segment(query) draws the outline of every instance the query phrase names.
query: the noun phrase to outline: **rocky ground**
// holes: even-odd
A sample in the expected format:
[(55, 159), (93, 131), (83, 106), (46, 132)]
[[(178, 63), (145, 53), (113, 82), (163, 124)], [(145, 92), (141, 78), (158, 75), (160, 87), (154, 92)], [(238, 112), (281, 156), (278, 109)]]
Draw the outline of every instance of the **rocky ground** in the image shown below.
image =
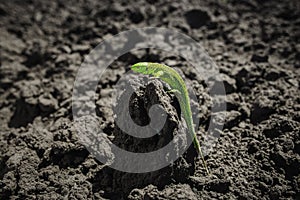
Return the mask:
[[(83, 0), (59, 1), (14, 0), (0, 2), (0, 177), (0, 199), (213, 199), (300, 199), (300, 96), (299, 91), (300, 69), (300, 4), (298, 0), (284, 1), (227, 0), (213, 1), (177, 1), (148, 0), (143, 2), (127, 1), (105, 1)], [(96, 160), (78, 140), (74, 126), (72, 114), (72, 89), (76, 74), (85, 55), (105, 38), (126, 30), (145, 26), (166, 27), (180, 31), (199, 41), (220, 68), (220, 77), (225, 82), (227, 111), (218, 114), (225, 119), (224, 129), (220, 133), (220, 138), (213, 151), (205, 157), (212, 174), (207, 176), (200, 161), (194, 159), (194, 152), (192, 148), (172, 165), (155, 172), (142, 174), (131, 174), (111, 169)], [(115, 124), (111, 107), (113, 100), (114, 85), (133, 63), (143, 60), (162, 62), (180, 68), (189, 80), (202, 104), (199, 108), (200, 118), (200, 129), (205, 130), (211, 117), (209, 102), (212, 100), (203, 81), (182, 59), (155, 51), (131, 52), (120, 58), (107, 70), (100, 82), (97, 91), (100, 95), (96, 101), (98, 120), (108, 137), (113, 137), (116, 144), (122, 145), (125, 137)], [(140, 103), (131, 105), (136, 117), (136, 122), (142, 124), (150, 121), (140, 110), (147, 110), (149, 106), (144, 100), (149, 98), (151, 103), (161, 103), (168, 112), (167, 127), (163, 131), (164, 135), (172, 135), (181, 125), (178, 103), (172, 95), (166, 93), (159, 82), (155, 81), (139, 89), (133, 100)], [(163, 145), (167, 142), (159, 138), (152, 139), (150, 143), (127, 138), (128, 143), (143, 144), (135, 150), (143, 151), (155, 148), (156, 141)]]

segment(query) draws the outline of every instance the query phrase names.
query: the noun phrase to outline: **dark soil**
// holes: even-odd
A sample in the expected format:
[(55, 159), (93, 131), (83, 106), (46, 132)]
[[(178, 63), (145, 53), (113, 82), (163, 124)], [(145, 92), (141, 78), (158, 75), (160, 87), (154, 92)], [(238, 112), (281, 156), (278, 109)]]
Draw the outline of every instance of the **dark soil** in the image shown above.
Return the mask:
[[(0, 199), (128, 199), (132, 200), (145, 199), (300, 199), (300, 40), (300, 4), (298, 0), (282, 1), (229, 0), (211, 1), (176, 1), (148, 0), (144, 2), (128, 1), (114, 1), (75, 0), (67, 1), (10, 0), (0, 2), (0, 178)], [(221, 75), (218, 79), (225, 82), (227, 110), (217, 114), (225, 120), (224, 128), (220, 133), (220, 138), (213, 150), (206, 158), (212, 175), (206, 175), (201, 161), (194, 158), (196, 154), (192, 147), (181, 157), (171, 165), (158, 171), (142, 174), (133, 174), (117, 171), (105, 166), (92, 156), (86, 148), (78, 141), (72, 115), (72, 89), (76, 74), (84, 58), (103, 38), (129, 29), (146, 26), (171, 28), (185, 33), (200, 42), (220, 68)], [(174, 96), (166, 93), (158, 80), (139, 88), (132, 98), (130, 108), (137, 124), (150, 123), (147, 114), (150, 104), (160, 103), (167, 112), (167, 121), (160, 137), (151, 139), (145, 142), (125, 135), (115, 124), (112, 107), (114, 86), (132, 64), (141, 60), (163, 62), (181, 69), (193, 87), (200, 102), (199, 111), (200, 130), (205, 130), (211, 117), (210, 108), (211, 101), (220, 102), (224, 96), (210, 97), (205, 84), (183, 59), (153, 50), (145, 50), (126, 54), (112, 64), (100, 81), (98, 89), (99, 97), (96, 101), (98, 120), (108, 137), (114, 138), (114, 143), (126, 149), (145, 152), (165, 145), (178, 130), (186, 128), (180, 119), (180, 109)]]

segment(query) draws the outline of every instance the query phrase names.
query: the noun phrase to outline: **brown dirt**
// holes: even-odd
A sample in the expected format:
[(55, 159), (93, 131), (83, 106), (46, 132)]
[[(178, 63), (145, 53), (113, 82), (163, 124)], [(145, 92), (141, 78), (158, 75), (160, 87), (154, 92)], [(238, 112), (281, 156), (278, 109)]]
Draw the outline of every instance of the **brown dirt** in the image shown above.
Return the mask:
[[(84, 0), (58, 1), (12, 0), (0, 2), (0, 178), (0, 199), (162, 199), (300, 199), (300, 82), (300, 44), (300, 4), (298, 0), (290, 1), (227, 0), (219, 1), (176, 1), (148, 0), (144, 2), (128, 1), (102, 1)], [(132, 28), (147, 26), (170, 27), (185, 33), (201, 43), (219, 67), (227, 94), (227, 111), (219, 116), (226, 116), (226, 122), (220, 138), (213, 152), (206, 157), (212, 176), (206, 176), (200, 161), (194, 162), (188, 153), (173, 165), (151, 174), (134, 175), (118, 171), (105, 167), (91, 155), (85, 147), (78, 142), (72, 119), (71, 99), (73, 85), (77, 71), (85, 55), (105, 37)], [(115, 127), (111, 109), (107, 105), (113, 99), (110, 95), (114, 85), (131, 64), (143, 60), (170, 63), (180, 68), (191, 82), (203, 104), (200, 108), (200, 127), (205, 129), (210, 118), (208, 103), (210, 99), (204, 83), (186, 64), (184, 60), (154, 51), (130, 52), (116, 61), (100, 82), (99, 87), (100, 98), (97, 102), (97, 114), (106, 134), (115, 136), (120, 141), (124, 140)], [(172, 130), (179, 125), (176, 99), (162, 91), (158, 97), (169, 104), (171, 110), (170, 117), (177, 119), (168, 130)], [(145, 88), (141, 88), (141, 96), (135, 97), (143, 102)], [(147, 116), (136, 113), (143, 120), (137, 123), (147, 122)], [(139, 108), (144, 109), (148, 106), (143, 104)], [(160, 88), (156, 84), (154, 92)], [(151, 143), (159, 141), (155, 139)]]

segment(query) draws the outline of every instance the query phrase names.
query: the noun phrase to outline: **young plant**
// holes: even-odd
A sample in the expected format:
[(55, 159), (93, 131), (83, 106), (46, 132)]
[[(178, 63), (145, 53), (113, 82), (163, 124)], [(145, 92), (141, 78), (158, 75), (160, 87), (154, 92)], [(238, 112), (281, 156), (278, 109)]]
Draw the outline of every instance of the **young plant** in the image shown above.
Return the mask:
[(190, 102), (187, 89), (185, 84), (183, 80), (179, 74), (173, 69), (169, 66), (157, 63), (144, 62), (140, 62), (130, 66), (133, 71), (147, 75), (152, 75), (160, 79), (165, 82), (169, 85), (171, 89), (169, 92), (172, 92), (177, 98), (179, 102), (181, 110), (183, 114), (183, 117), (187, 124), (188, 130), (191, 135), (193, 139), (193, 144), (201, 158), (206, 171), (209, 175), (209, 171), (208, 169), (198, 140), (194, 128), (191, 109)]

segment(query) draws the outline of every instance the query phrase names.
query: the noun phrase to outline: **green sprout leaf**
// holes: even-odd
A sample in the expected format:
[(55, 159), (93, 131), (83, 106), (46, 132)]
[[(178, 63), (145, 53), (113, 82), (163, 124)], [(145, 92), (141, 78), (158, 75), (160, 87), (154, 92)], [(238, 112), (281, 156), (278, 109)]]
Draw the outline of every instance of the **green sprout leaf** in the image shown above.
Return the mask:
[(191, 135), (193, 139), (193, 144), (201, 158), (206, 171), (209, 175), (209, 171), (208, 169), (198, 140), (194, 128), (190, 103), (188, 92), (185, 84), (182, 78), (175, 70), (168, 66), (163, 64), (147, 62), (140, 62), (131, 66), (131, 69), (136, 72), (147, 75), (151, 75), (160, 79), (169, 85), (171, 89), (169, 92), (171, 92), (175, 95), (179, 102), (181, 109), (183, 113), (183, 117), (187, 124), (188, 130)]

